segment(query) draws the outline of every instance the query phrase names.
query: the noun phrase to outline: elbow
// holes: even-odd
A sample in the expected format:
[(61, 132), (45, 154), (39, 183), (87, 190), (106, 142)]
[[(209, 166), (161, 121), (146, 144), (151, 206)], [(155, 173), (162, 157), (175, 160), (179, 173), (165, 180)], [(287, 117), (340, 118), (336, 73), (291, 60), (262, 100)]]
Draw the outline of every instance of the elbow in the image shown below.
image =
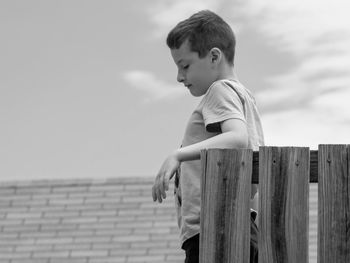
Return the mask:
[(242, 136), (239, 141), (237, 148), (248, 148), (248, 136)]
[(240, 148), (245, 149), (243, 148), (248, 148), (248, 135), (245, 133), (238, 134), (233, 132), (231, 132), (231, 144), (232, 148)]

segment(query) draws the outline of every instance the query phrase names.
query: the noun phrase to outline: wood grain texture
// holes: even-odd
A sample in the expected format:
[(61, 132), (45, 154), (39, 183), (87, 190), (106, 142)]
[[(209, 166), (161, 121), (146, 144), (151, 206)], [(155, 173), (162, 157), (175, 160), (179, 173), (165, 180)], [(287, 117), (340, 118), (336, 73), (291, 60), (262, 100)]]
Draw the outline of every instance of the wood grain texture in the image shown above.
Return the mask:
[[(310, 183), (317, 183), (318, 181), (318, 151), (316, 150), (311, 150), (310, 153), (310, 176), (309, 174)], [(253, 154), (253, 162), (252, 179), (252, 183), (257, 184), (259, 183), (259, 151), (254, 151)]]
[(201, 224), (200, 247), (200, 263), (227, 263), (231, 262), (240, 263), (249, 263), (250, 237), (250, 195), (251, 187), (252, 159), (253, 151), (246, 149), (241, 150), (235, 149), (211, 149), (201, 153), (203, 172), (201, 187)]
[(259, 263), (281, 263), (308, 262), (308, 199), (309, 195), (310, 153), (308, 148), (294, 147), (261, 147), (259, 155), (259, 209), (260, 213), (259, 222), (260, 229), (259, 244)]
[(319, 222), (318, 229), (318, 263), (339, 263), (350, 262), (350, 173), (349, 169), (350, 165), (350, 145), (319, 145), (319, 193), (318, 218)]

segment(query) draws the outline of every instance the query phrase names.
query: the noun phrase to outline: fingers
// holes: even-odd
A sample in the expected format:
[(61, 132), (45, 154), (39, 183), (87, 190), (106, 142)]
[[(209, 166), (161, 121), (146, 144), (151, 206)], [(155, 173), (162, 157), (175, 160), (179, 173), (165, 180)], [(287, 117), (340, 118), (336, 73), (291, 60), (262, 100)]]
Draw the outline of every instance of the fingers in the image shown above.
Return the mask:
[(152, 194), (153, 200), (154, 202), (159, 201), (157, 202), (162, 203), (162, 200), (166, 198), (166, 195), (164, 191), (164, 194), (160, 188), (158, 183), (155, 183), (153, 187), (152, 188)]
[(155, 180), (155, 182), (152, 188), (152, 197), (154, 202), (156, 202), (158, 200), (159, 203), (162, 203), (163, 199), (166, 199), (166, 192), (169, 188), (169, 176), (158, 174)]
[(176, 156), (174, 155), (170, 155), (163, 163), (156, 177), (154, 185), (152, 189), (152, 196), (154, 201), (158, 201), (161, 204), (162, 200), (166, 198), (166, 192), (169, 188), (169, 180), (172, 178), (179, 167), (180, 163)]
[(152, 190), (152, 196), (154, 203), (157, 199), (156, 190), (155, 188), (155, 185), (153, 185)]

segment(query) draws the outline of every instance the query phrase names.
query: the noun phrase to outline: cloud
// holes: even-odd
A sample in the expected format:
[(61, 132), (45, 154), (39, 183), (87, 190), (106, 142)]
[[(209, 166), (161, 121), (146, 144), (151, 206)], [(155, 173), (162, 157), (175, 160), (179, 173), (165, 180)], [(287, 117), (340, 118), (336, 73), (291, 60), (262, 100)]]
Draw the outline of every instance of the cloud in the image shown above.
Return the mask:
[[(263, 103), (263, 109), (273, 115), (273, 111), (287, 109), (295, 107), (306, 107), (320, 96), (324, 94), (338, 93), (340, 90), (350, 88), (350, 59), (350, 55), (346, 61), (344, 61), (337, 57), (330, 56), (326, 57), (319, 56), (312, 59), (304, 60), (299, 62), (298, 66), (287, 72), (279, 75), (266, 77), (266, 82), (268, 83), (269, 87), (257, 93), (257, 100)], [(336, 101), (332, 101), (335, 103), (336, 107)], [(348, 110), (350, 112), (350, 105)]]
[(267, 144), (286, 145), (306, 145), (315, 148), (322, 143), (349, 143), (348, 132), (350, 128), (350, 105), (347, 101), (350, 96), (350, 49), (350, 17), (348, 13), (350, 2), (339, 0), (324, 0), (265, 1), (252, 0), (241, 2), (242, 6), (240, 10), (250, 16), (248, 23), (255, 25), (257, 30), (264, 36), (264, 40), (271, 46), (287, 53), (295, 58), (296, 65), (288, 71), (282, 74), (265, 77), (269, 87), (257, 93), (257, 99), (264, 109), (263, 118)]
[(297, 101), (306, 97), (310, 100), (325, 92), (336, 92), (340, 88), (350, 87), (350, 51), (348, 47), (350, 43), (350, 17), (348, 13), (350, 2), (343, 0), (311, 0), (275, 1), (269, 0), (265, 1), (251, 0), (249, 1), (240, 1), (239, 11), (249, 17), (249, 23), (254, 26), (264, 37), (270, 46), (289, 53), (297, 61), (297, 65), (288, 72), (275, 76), (269, 76), (266, 79), (271, 88), (263, 90), (264, 94), (260, 94), (261, 98), (271, 98), (271, 104), (278, 102), (283, 103), (288, 98)]
[[(254, 14), (255, 19), (250, 20), (252, 24), (257, 23), (259, 32), (262, 32), (269, 44), (284, 51), (288, 52), (297, 58), (299, 65), (291, 72), (275, 77), (269, 79), (270, 84), (275, 87), (280, 87), (283, 81), (287, 89), (291, 88), (302, 90), (310, 83), (309, 77), (319, 72), (325, 72), (329, 71), (341, 73), (342, 76), (320, 76), (319, 81), (313, 80), (314, 87), (307, 88), (317, 90), (320, 92), (327, 89), (349, 86), (350, 82), (348, 77), (350, 72), (350, 51), (347, 46), (350, 46), (350, 18), (347, 11), (350, 6), (350, 2), (342, 0), (312, 0), (304, 1), (300, 0), (288, 1), (264, 1), (252, 0), (250, 1), (242, 1), (245, 10), (250, 10), (249, 14)], [(300, 93), (305, 94), (305, 91)]]
[(306, 107), (296, 108), (283, 111), (277, 111), (263, 116), (263, 121), (266, 138), (267, 145), (284, 145), (307, 146), (316, 149), (319, 144), (350, 144), (349, 135), (350, 124), (349, 107), (350, 89), (345, 88), (331, 93), (326, 93), (318, 96)]
[(336, 33), (340, 34), (349, 33), (349, 23), (348, 10), (350, 6), (349, 2), (345, 0), (310, 0), (306, 1), (300, 0), (275, 1), (271, 0), (262, 1), (256, 0), (252, 0), (246, 1), (240, 0), (238, 12), (242, 13), (246, 17), (250, 17), (246, 21), (255, 26), (273, 41), (277, 41), (282, 47), (286, 48), (290, 51), (300, 53), (300, 51), (307, 52), (312, 42), (321, 35), (332, 33), (331, 38)]
[(145, 94), (144, 101), (147, 102), (163, 99), (177, 98), (182, 96), (186, 93), (186, 89), (180, 84), (176, 85), (175, 84), (171, 84), (158, 78), (151, 72), (139, 70), (130, 71), (124, 72), (123, 77), (126, 82), (136, 89), (141, 91)]
[[(326, 97), (321, 99), (326, 99), (331, 105), (325, 106), (323, 101), (319, 100), (315, 105), (310, 105), (307, 109), (303, 108), (288, 109), (290, 110), (276, 112), (272, 114), (263, 115), (263, 124), (266, 142), (266, 145), (291, 146), (306, 146), (316, 150), (319, 144), (349, 144), (349, 135), (350, 119), (347, 115), (347, 112), (338, 112), (338, 110), (342, 110), (342, 107), (334, 107), (333, 103), (339, 98), (331, 98)], [(338, 93), (344, 95), (349, 96), (349, 93)]]

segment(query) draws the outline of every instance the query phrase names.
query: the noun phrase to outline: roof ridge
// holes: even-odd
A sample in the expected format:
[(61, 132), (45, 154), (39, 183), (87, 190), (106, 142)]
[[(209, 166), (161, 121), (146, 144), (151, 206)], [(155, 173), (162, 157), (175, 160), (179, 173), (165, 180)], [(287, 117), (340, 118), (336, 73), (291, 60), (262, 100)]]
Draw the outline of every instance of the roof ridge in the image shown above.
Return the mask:
[(65, 187), (69, 186), (70, 187), (79, 186), (104, 185), (109, 184), (107, 185), (126, 184), (142, 184), (147, 183), (151, 184), (154, 180), (154, 178), (145, 176), (146, 177), (121, 177), (96, 179), (94, 178), (67, 179), (48, 179), (28, 180), (0, 181), (0, 188), (15, 188), (19, 187), (23, 188), (27, 188), (36, 187), (34, 188), (43, 187)]

